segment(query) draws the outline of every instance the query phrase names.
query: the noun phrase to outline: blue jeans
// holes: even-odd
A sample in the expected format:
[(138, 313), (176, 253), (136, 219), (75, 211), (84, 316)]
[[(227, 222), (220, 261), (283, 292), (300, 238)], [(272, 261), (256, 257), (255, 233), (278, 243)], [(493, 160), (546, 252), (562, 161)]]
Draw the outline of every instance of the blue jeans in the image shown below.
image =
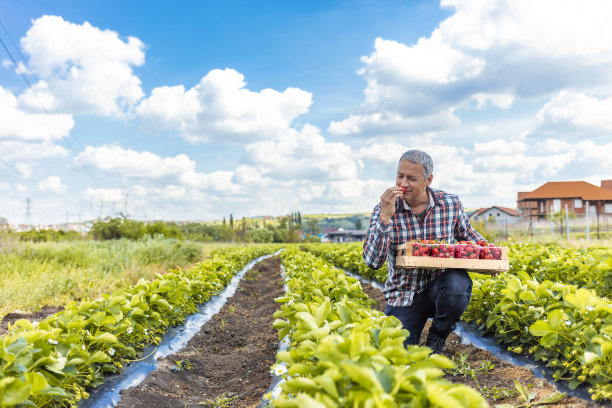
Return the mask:
[(398, 307), (386, 305), (385, 315), (395, 316), (410, 333), (403, 345), (418, 345), (421, 333), (428, 318), (432, 317), (433, 321), (428, 336), (444, 339), (456, 328), (456, 324), (467, 307), (471, 296), (472, 286), (472, 281), (465, 269), (448, 269), (439, 276), (423, 291), (414, 295), (412, 306)]

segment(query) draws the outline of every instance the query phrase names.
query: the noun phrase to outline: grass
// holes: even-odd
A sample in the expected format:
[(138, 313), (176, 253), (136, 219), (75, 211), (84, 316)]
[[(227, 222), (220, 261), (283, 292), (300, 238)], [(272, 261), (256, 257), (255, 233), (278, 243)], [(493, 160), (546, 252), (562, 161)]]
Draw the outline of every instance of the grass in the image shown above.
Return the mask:
[(94, 241), (83, 241), (52, 243), (35, 243), (15, 241), (0, 248), (0, 320), (7, 312), (18, 310), (26, 311), (37, 310), (44, 306), (62, 306), (70, 301), (85, 298), (96, 298), (105, 293), (110, 293), (119, 288), (134, 284), (140, 279), (152, 279), (156, 273), (163, 273), (169, 269), (187, 266), (203, 259), (214, 249), (221, 245), (198, 243), (157, 238), (150, 238), (140, 241), (121, 240), (100, 242)]

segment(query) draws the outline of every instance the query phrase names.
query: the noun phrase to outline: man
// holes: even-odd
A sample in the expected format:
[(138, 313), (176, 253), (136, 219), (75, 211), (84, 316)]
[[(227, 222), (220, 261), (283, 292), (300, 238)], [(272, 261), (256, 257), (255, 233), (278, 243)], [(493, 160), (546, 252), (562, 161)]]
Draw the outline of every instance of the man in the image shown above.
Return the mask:
[(428, 317), (433, 317), (426, 344), (436, 353), (441, 354), (448, 336), (455, 328), (471, 297), (472, 281), (465, 269), (427, 270), (396, 267), (396, 254), (398, 246), (411, 240), (432, 239), (451, 243), (462, 240), (471, 241), (483, 240), (480, 234), (473, 229), (457, 196), (429, 187), (433, 179), (433, 162), (429, 154), (416, 150), (409, 150), (401, 156), (398, 166), (395, 186), (388, 188), (382, 195), (372, 214), (364, 246), (363, 258), (370, 268), (379, 269), (387, 259), (388, 275), (383, 292), (387, 302), (385, 314), (396, 316), (410, 333), (404, 345), (417, 344)]

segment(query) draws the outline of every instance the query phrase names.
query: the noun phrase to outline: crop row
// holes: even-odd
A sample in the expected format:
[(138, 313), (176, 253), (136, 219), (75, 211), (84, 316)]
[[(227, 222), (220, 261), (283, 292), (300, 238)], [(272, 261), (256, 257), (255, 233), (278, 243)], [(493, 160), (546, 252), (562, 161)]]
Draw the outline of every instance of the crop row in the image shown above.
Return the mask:
[(517, 274), (521, 271), (525, 272), (531, 277), (543, 281), (547, 279), (553, 281), (576, 285), (596, 291), (598, 295), (612, 299), (612, 248), (591, 246), (587, 248), (574, 249), (561, 247), (557, 244), (522, 244), (517, 243), (509, 245), (510, 273)]
[[(477, 323), (486, 333), (493, 334), (508, 346), (508, 350), (518, 353), (530, 353), (536, 359), (544, 362), (553, 369), (555, 379), (568, 381), (572, 389), (583, 383), (590, 384), (589, 392), (594, 400), (612, 400), (612, 305), (608, 297), (598, 297), (595, 292), (569, 284), (547, 280), (541, 282), (518, 268), (519, 262), (514, 261), (512, 269), (517, 270), (516, 274), (508, 273), (494, 277), (472, 274), (474, 285), (470, 304), (463, 316), (464, 321)], [(358, 246), (346, 246), (345, 251), (354, 251), (353, 255), (346, 254), (344, 259), (354, 259), (355, 265), (345, 262), (341, 267), (359, 274), (363, 262), (356, 257), (362, 253)], [(588, 262), (586, 256), (582, 262), (593, 266), (609, 260), (605, 255), (597, 255)], [(569, 268), (565, 273), (560, 275), (562, 281), (570, 280), (574, 270)], [(512, 252), (515, 257), (520, 247), (528, 251), (528, 247), (515, 245)], [(335, 253), (339, 249), (331, 248), (330, 252)], [(319, 253), (324, 252), (324, 247), (320, 247)]]
[(150, 344), (158, 344), (167, 326), (182, 322), (186, 316), (197, 311), (197, 305), (204, 303), (223, 290), (233, 276), (249, 262), (259, 256), (274, 251), (271, 246), (261, 247), (237, 248), (215, 251), (210, 258), (187, 270), (176, 269), (152, 281), (140, 281), (133, 287), (117, 291), (98, 299), (69, 303), (64, 310), (37, 323), (26, 320), (18, 320), (8, 334), (0, 338), (0, 406), (68, 407), (76, 406), (79, 400), (88, 397), (86, 389), (103, 383), (105, 373), (119, 372), (125, 364), (141, 356), (143, 348)]
[(371, 307), (371, 301), (363, 291), (359, 282), (311, 254), (293, 248), (284, 250), (281, 255), (284, 268), (284, 278), (288, 289), (286, 295), (276, 300), (283, 305), (275, 315), (275, 327), (279, 329), (279, 339), (290, 335), (291, 345), (289, 350), (279, 352), (273, 370), (286, 378), (281, 395), (270, 403), (276, 407), (394, 407), (398, 406), (431, 407), (487, 407), (486, 401), (478, 392), (464, 385), (453, 384), (442, 379), (443, 369), (453, 367), (453, 363), (442, 355), (430, 355), (431, 350), (425, 347), (403, 346), (407, 333), (396, 318), (387, 316)]
[(358, 274), (368, 279), (384, 283), (387, 278), (387, 268), (385, 263), (379, 270), (374, 270), (370, 268), (364, 263), (362, 255), (363, 243), (357, 243), (335, 244), (303, 244), (301, 247), (306, 250), (338, 267), (345, 269)]
[(520, 271), (517, 275), (505, 274), (495, 278), (475, 278), (470, 304), (463, 316), (464, 321), (477, 323), (484, 332), (493, 334), (514, 353), (528, 353), (553, 369), (555, 379), (568, 381), (572, 389), (584, 383), (590, 384), (589, 392), (594, 400), (612, 400), (612, 304), (608, 298), (598, 297), (593, 291), (562, 283), (548, 281), (541, 282)]

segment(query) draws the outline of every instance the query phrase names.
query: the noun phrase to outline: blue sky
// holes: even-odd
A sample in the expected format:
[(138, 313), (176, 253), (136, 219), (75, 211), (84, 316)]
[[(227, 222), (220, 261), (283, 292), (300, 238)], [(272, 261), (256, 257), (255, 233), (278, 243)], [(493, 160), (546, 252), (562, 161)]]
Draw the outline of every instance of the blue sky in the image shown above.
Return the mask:
[[(397, 158), (410, 147), (425, 150), (434, 157), (434, 186), (458, 194), (466, 207), (497, 205), (515, 207), (516, 191), (529, 191), (548, 181), (585, 180), (598, 185), (601, 179), (612, 178), (612, 72), (612, 34), (605, 17), (612, 11), (607, 1), (556, 2), (449, 0), (433, 1), (213, 1), (191, 2), (133, 1), (0, 1), (0, 37), (20, 66), (16, 67), (3, 47), (0, 51), (0, 215), (15, 224), (25, 221), (27, 197), (31, 199), (33, 223), (49, 223), (116, 215), (121, 210), (138, 219), (210, 220), (228, 216), (282, 215), (291, 212), (370, 212), (383, 190), (393, 184)], [(24, 73), (34, 88), (30, 90), (20, 74)]]

